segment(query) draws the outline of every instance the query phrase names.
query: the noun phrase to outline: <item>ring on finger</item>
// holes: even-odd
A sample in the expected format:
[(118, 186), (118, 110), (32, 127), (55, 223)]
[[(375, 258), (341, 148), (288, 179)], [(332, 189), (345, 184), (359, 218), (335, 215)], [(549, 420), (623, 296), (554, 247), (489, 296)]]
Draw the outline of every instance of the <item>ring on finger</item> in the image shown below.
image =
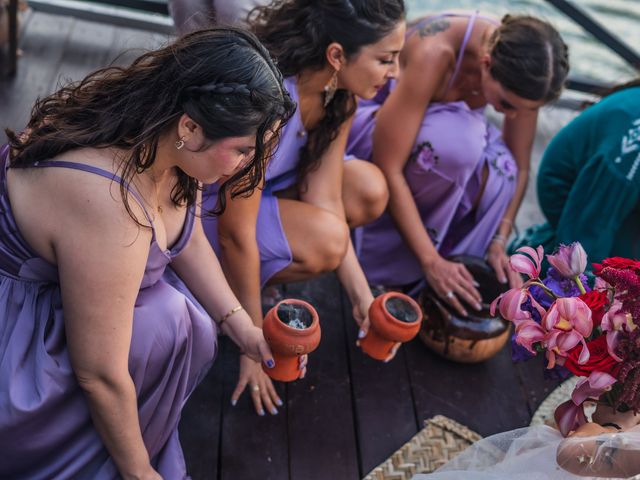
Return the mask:
[(445, 296), (450, 299), (454, 298), (455, 296), (454, 292), (450, 290), (450, 291), (447, 292)]
[(260, 387), (257, 385), (253, 385), (252, 387), (252, 391), (257, 392), (259, 392), (260, 391)]

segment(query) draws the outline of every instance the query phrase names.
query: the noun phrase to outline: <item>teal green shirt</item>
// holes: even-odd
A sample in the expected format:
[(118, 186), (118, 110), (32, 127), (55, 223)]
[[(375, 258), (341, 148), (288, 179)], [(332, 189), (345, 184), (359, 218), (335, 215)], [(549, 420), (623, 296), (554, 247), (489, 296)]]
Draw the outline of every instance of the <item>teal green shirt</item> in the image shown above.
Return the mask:
[(588, 254), (590, 262), (598, 262), (607, 257), (616, 256), (640, 258), (640, 87), (633, 87), (611, 94), (587, 109), (561, 130), (552, 140), (545, 151), (540, 167), (537, 182), (537, 191), (541, 208), (547, 220), (546, 224), (530, 228), (517, 242), (517, 246), (527, 245), (536, 246), (542, 243), (547, 253), (552, 253), (557, 245), (580, 241)]

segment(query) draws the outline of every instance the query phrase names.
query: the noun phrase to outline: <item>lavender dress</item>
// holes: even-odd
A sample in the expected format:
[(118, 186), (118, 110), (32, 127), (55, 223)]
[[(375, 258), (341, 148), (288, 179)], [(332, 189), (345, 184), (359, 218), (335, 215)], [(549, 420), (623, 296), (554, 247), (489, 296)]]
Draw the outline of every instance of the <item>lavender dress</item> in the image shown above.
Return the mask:
[[(307, 136), (298, 110), (281, 131), (280, 138), (277, 148), (267, 167), (265, 177), (266, 181), (261, 199), (257, 221), (256, 234), (260, 255), (260, 275), (262, 287), (275, 274), (288, 266), (291, 262), (293, 257), (281, 222), (277, 198), (273, 193), (287, 188), (295, 184), (297, 180), (297, 173), (296, 168), (300, 158), (300, 149), (306, 144)], [(217, 254), (221, 254), (218, 236), (218, 222), (216, 217), (209, 217), (203, 216), (203, 225), (205, 233)], [(209, 185), (203, 195), (203, 210), (210, 210), (214, 208), (217, 200), (217, 185)], [(298, 94), (294, 77), (289, 77), (284, 80), (284, 85), (294, 101), (298, 103)]]
[[(425, 229), (441, 255), (465, 254), (483, 256), (514, 193), (517, 167), (497, 128), (488, 122), (482, 109), (472, 109), (463, 101), (445, 103), (430, 103), (421, 125), (410, 158), (405, 167), (405, 177), (413, 195)], [(404, 285), (422, 280), (423, 274), (417, 259), (404, 242), (389, 213), (385, 212), (378, 220), (364, 227), (357, 233), (356, 250), (362, 266), (370, 283), (385, 285)], [(348, 142), (347, 153), (356, 157), (370, 160), (372, 152), (372, 136), (376, 121), (375, 114), (397, 83), (391, 80), (374, 100), (362, 102), (357, 111)], [(465, 48), (477, 17), (477, 11), (470, 18), (449, 86), (453, 84), (459, 70)], [(488, 179), (477, 206), (472, 205), (480, 193), (483, 170), (488, 166)]]
[[(110, 479), (121, 478), (92, 423), (87, 402), (71, 367), (65, 340), (64, 315), (56, 267), (36, 255), (20, 234), (11, 210), (6, 185), (7, 148), (0, 153), (0, 309), (3, 313), (0, 319), (0, 478), (33, 480), (42, 479)], [(129, 370), (136, 388), (140, 426), (152, 464), (165, 479), (187, 479), (184, 459), (178, 437), (177, 428), (182, 407), (213, 361), (216, 348), (216, 327), (183, 293), (166, 283), (162, 276), (166, 266), (185, 247), (192, 230), (195, 215), (190, 210), (180, 238), (172, 249), (163, 252), (153, 237), (145, 271), (135, 306), (129, 361)], [(49, 161), (38, 166), (77, 169), (119, 181), (118, 177), (101, 169), (71, 162)], [(136, 191), (129, 191), (139, 201)]]

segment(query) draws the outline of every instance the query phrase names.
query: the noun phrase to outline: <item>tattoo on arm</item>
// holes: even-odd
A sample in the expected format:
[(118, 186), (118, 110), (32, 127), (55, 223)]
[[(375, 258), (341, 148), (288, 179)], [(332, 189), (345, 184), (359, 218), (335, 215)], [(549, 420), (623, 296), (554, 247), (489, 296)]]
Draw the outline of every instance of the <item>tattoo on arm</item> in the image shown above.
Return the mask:
[(433, 36), (440, 32), (447, 30), (450, 26), (449, 20), (444, 19), (435, 19), (428, 22), (422, 26), (419, 30), (419, 34), (421, 38), (429, 36)]

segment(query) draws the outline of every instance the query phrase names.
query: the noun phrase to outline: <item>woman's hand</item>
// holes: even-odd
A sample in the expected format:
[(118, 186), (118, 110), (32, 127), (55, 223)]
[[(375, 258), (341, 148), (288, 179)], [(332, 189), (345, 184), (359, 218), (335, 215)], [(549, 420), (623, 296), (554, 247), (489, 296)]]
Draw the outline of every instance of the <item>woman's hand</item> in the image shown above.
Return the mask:
[(250, 389), (250, 394), (257, 414), (261, 416), (265, 416), (265, 408), (273, 415), (279, 413), (276, 406), (282, 406), (283, 403), (276, 391), (272, 381), (265, 373), (262, 369), (261, 364), (244, 354), (240, 354), (240, 369), (239, 380), (231, 398), (231, 403), (235, 406), (239, 398), (248, 385)]
[[(358, 339), (356, 342), (356, 346), (360, 347), (360, 340), (364, 338), (368, 333), (371, 325), (368, 313), (369, 313), (369, 309), (374, 299), (372, 295), (367, 295), (363, 301), (359, 302), (355, 302), (352, 311), (354, 319), (359, 326)], [(390, 354), (383, 362), (386, 363), (392, 360), (395, 356), (402, 343), (398, 342), (393, 347)]]
[(510, 266), (509, 259), (505, 251), (504, 245), (500, 242), (496, 241), (492, 241), (487, 249), (486, 258), (489, 264), (495, 272), (499, 282), (504, 283), (509, 282), (510, 288), (518, 288), (522, 286), (523, 282), (519, 273), (512, 270)]
[[(232, 328), (232, 339), (237, 343), (240, 348), (242, 353), (256, 362), (262, 361), (268, 368), (273, 368), (275, 365), (271, 351), (264, 337), (262, 329), (252, 324), (249, 320), (239, 325), (233, 324), (236, 328)], [(229, 328), (233, 322), (228, 322), (224, 323)]]
[(478, 284), (470, 273), (463, 264), (446, 260), (439, 256), (425, 268), (425, 275), (428, 283), (438, 296), (452, 306), (462, 315), (467, 316), (468, 314), (460, 300), (464, 300), (469, 305), (479, 311), (481, 310), (482, 297), (476, 287)]

